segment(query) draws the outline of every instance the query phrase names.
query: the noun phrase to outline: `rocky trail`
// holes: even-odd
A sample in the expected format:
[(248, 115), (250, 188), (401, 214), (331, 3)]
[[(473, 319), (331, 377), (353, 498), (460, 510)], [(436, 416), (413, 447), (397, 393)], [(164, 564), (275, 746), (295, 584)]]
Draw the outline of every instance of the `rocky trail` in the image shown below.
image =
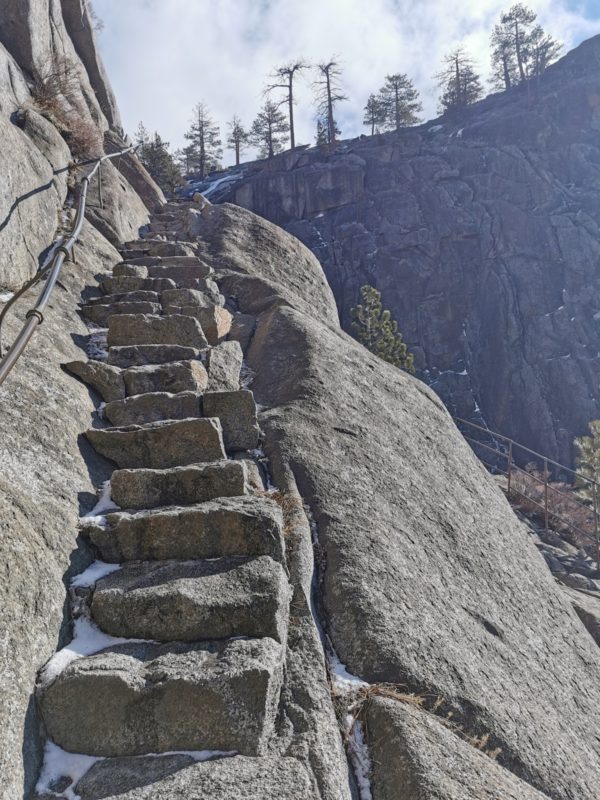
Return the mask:
[[(66, 365), (102, 396), (98, 423), (84, 434), (97, 452), (117, 465), (96, 511), (82, 521), (82, 531), (96, 551), (99, 559), (71, 584), (71, 605), (75, 627), (75, 640), (52, 659), (42, 672), (36, 692), (49, 743), (38, 791), (39, 800), (60, 797), (93, 800), (117, 795), (121, 798), (230, 797), (232, 783), (245, 785), (244, 797), (282, 796), (303, 799), (312, 791), (307, 773), (294, 758), (273, 758), (273, 746), (283, 675), (292, 590), (285, 554), (282, 509), (267, 489), (253, 392), (240, 387), (246, 326), (228, 311), (209, 268), (177, 232), (178, 221), (187, 211), (176, 205), (154, 215), (145, 239), (125, 245), (122, 261), (100, 283), (104, 293), (88, 300), (81, 310), (90, 323), (107, 327), (107, 358)], [(77, 770), (61, 775), (60, 750), (81, 755), (88, 770), (74, 782)], [(98, 652), (78, 653), (78, 640), (91, 635), (100, 645)]]

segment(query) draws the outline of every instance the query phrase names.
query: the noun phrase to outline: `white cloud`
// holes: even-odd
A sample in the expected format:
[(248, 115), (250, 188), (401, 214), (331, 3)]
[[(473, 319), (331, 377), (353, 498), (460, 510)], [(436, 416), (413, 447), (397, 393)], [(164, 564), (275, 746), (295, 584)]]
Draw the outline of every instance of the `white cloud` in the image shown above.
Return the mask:
[[(100, 47), (117, 95), (126, 129), (131, 133), (142, 119), (148, 128), (159, 131), (174, 146), (181, 146), (194, 104), (204, 99), (226, 134), (226, 123), (235, 112), (249, 125), (262, 102), (262, 91), (274, 66), (301, 56), (313, 62), (339, 54), (344, 69), (343, 88), (351, 100), (340, 106), (339, 121), (344, 137), (362, 133), (362, 109), (369, 93), (378, 90), (386, 73), (407, 72), (421, 91), (427, 117), (435, 116), (437, 92), (433, 76), (445, 51), (463, 42), (476, 59), (483, 75), (488, 74), (488, 35), (501, 10), (511, 4), (512, 0), (324, 0), (113, 0), (94, 0), (94, 4), (106, 27), (100, 35)], [(570, 47), (600, 31), (600, 9), (567, 0), (530, 0), (545, 28)], [(309, 77), (298, 85), (297, 142), (313, 142), (315, 124)]]

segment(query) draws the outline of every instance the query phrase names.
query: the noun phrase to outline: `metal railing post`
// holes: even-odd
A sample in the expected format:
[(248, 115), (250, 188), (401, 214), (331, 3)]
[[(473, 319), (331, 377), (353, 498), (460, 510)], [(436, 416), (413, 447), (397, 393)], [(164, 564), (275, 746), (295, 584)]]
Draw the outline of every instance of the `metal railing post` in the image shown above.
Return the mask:
[(507, 474), (507, 497), (510, 501), (511, 489), (512, 467), (512, 439), (509, 443), (508, 455)]
[(548, 532), (549, 528), (548, 496), (548, 462), (546, 458), (544, 460), (544, 504), (545, 526), (545, 531)]
[(596, 567), (597, 571), (600, 571), (600, 541), (598, 525), (597, 500), (597, 488), (595, 479), (592, 484), (593, 504), (594, 526), (594, 533), (596, 544)]
[(88, 188), (93, 177), (101, 168), (103, 162), (137, 150), (137, 146), (131, 146), (116, 153), (108, 154), (88, 162), (82, 162), (75, 165), (77, 167), (92, 163), (96, 164), (88, 175), (81, 180), (81, 190), (75, 218), (70, 234), (55, 250), (54, 256), (50, 264), (42, 269), (9, 300), (0, 314), (0, 331), (2, 322), (8, 310), (21, 295), (43, 277), (47, 276), (46, 284), (37, 301), (36, 305), (28, 311), (25, 317), (26, 321), (4, 357), (0, 356), (0, 384), (1, 386), (27, 346), (33, 334), (38, 326), (43, 323), (44, 318), (43, 313), (49, 301), (50, 296), (57, 281), (65, 258), (74, 258), (74, 247), (83, 226)]
[(104, 209), (103, 193), (102, 178), (102, 162), (100, 162), (98, 170), (98, 176), (99, 196), (99, 200), (101, 209)]

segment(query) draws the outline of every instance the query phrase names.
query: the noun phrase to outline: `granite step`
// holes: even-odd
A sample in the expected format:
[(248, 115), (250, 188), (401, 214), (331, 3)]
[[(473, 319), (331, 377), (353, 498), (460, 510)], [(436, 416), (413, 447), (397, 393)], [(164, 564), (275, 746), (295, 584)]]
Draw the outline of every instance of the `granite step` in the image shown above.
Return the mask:
[(159, 293), (165, 290), (177, 288), (176, 282), (165, 278), (160, 279), (148, 278), (133, 276), (104, 276), (100, 278), (100, 285), (103, 291), (107, 295), (137, 291), (150, 291)]
[(202, 416), (202, 410), (200, 396), (194, 391), (185, 391), (174, 393), (159, 391), (161, 392), (148, 392), (113, 401), (104, 406), (104, 416), (112, 425), (118, 427), (134, 425), (170, 420), (180, 420)]
[(218, 419), (196, 418), (153, 422), (143, 425), (132, 425), (102, 429), (91, 429), (85, 432), (85, 436), (99, 454), (113, 461), (122, 469), (144, 468), (162, 470), (170, 468), (215, 461), (225, 458), (221, 426)]
[(283, 520), (280, 506), (270, 498), (247, 495), (228, 498), (222, 497), (196, 505), (184, 507), (174, 506), (134, 512), (112, 512), (105, 515), (99, 525), (96, 521), (83, 527), (84, 534), (98, 550), (103, 560), (110, 563), (175, 559), (198, 559), (237, 555), (250, 556), (269, 555), (278, 561), (284, 562)]
[(122, 377), (124, 381), (127, 395), (132, 396), (148, 393), (167, 392), (174, 394), (182, 392), (194, 392), (199, 394), (206, 390), (208, 383), (208, 374), (201, 361), (191, 359), (163, 364), (130, 367), (122, 372)]
[(165, 317), (154, 315), (113, 315), (109, 320), (107, 341), (109, 347), (119, 346), (169, 344), (200, 349), (207, 347), (208, 343), (199, 323), (194, 317), (173, 314)]
[(113, 346), (109, 347), (107, 364), (125, 369), (131, 367), (151, 365), (162, 365), (180, 361), (199, 360), (205, 354), (206, 350), (176, 344), (172, 345), (159, 345), (152, 344), (148, 345)]
[(116, 469), (111, 476), (111, 498), (121, 509), (134, 510), (150, 509), (173, 505), (192, 505), (225, 497), (234, 497), (248, 494), (246, 465), (241, 461), (224, 460), (207, 464), (193, 464), (167, 469)]
[(146, 314), (151, 315), (159, 315), (162, 311), (162, 307), (160, 304), (146, 301), (136, 301), (132, 302), (121, 302), (85, 305), (81, 307), (82, 314), (92, 322), (103, 327), (107, 326), (109, 318), (115, 314), (128, 315)]
[(66, 751), (102, 757), (114, 757), (180, 751), (214, 750), (258, 756), (265, 751), (274, 726), (282, 675), (282, 646), (270, 638), (258, 639), (236, 639), (212, 642), (159, 644), (147, 642), (134, 642), (113, 646), (93, 655), (73, 660), (49, 685), (38, 688), (39, 705), (47, 733), (51, 740)]
[(91, 604), (92, 618), (101, 630), (113, 636), (167, 642), (227, 639), (236, 636), (261, 638), (267, 636), (283, 644), (286, 639), (290, 597), (290, 586), (283, 566), (266, 555), (253, 558), (231, 556), (207, 560), (169, 561), (126, 564), (123, 568), (106, 576), (97, 582), (92, 593)]

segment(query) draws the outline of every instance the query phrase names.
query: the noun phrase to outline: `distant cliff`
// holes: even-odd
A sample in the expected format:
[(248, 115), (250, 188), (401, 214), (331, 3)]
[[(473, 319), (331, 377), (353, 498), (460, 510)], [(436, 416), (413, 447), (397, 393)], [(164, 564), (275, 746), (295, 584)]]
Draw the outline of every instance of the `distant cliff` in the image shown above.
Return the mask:
[(415, 354), (419, 375), (438, 392), (452, 413), (475, 420), (484, 419), (488, 425), (560, 460), (570, 462), (573, 436), (583, 432), (589, 419), (600, 417), (600, 99), (600, 36), (585, 42), (548, 70), (539, 84), (490, 97), (467, 110), (460, 119), (443, 119), (401, 132), (343, 142), (332, 156), (313, 149), (284, 154), (272, 160), (244, 166), (236, 183), (225, 183), (210, 198), (229, 200), (250, 209), (294, 233), (317, 254), (333, 289), (344, 328), (349, 329), (349, 310), (358, 300), (359, 289), (366, 281), (377, 286)]

